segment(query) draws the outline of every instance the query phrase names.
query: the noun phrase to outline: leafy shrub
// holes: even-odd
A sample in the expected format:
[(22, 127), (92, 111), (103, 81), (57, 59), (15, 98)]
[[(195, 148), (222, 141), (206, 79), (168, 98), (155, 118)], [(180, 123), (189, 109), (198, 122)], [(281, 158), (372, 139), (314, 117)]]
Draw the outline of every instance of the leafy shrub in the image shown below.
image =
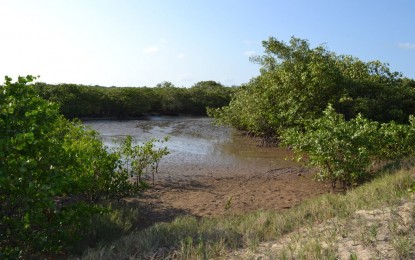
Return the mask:
[(299, 159), (304, 152), (309, 157), (306, 161), (309, 166), (320, 168), (318, 179), (331, 181), (333, 189), (338, 181), (345, 187), (350, 187), (366, 178), (368, 169), (376, 162), (399, 159), (413, 154), (415, 145), (414, 117), (409, 116), (415, 113), (415, 81), (402, 77), (401, 73), (391, 71), (387, 65), (378, 61), (364, 62), (354, 57), (346, 55), (338, 55), (330, 51), (324, 46), (310, 47), (308, 41), (292, 37), (288, 44), (271, 37), (263, 43), (265, 54), (252, 59), (261, 65), (261, 74), (239, 89), (233, 96), (228, 106), (208, 110), (208, 115), (215, 117), (216, 123), (229, 125), (272, 141), (282, 140), (284, 145), (290, 146), (299, 153)]
[(226, 124), (259, 136), (278, 138), (286, 128), (297, 127), (302, 128), (307, 121), (321, 117), (328, 104), (332, 104), (336, 111), (344, 115), (347, 121), (354, 118), (360, 113), (363, 117), (376, 121), (386, 123), (392, 121), (407, 124), (409, 115), (414, 114), (415, 110), (415, 94), (414, 90), (415, 81), (403, 77), (400, 73), (390, 71), (388, 65), (378, 61), (364, 62), (354, 57), (346, 55), (338, 55), (330, 51), (323, 45), (311, 48), (308, 41), (292, 37), (288, 44), (271, 37), (263, 43), (265, 55), (256, 57), (252, 60), (261, 65), (261, 74), (239, 89), (233, 96), (228, 106), (209, 110), (208, 114), (215, 117), (218, 123)]
[(12, 82), (11, 78), (6, 77), (5, 84), (0, 86), (0, 247), (0, 257), (24, 257), (35, 253), (50, 252), (61, 252), (75, 243), (86, 229), (82, 224), (94, 214), (100, 213), (103, 209), (93, 203), (103, 199), (119, 198), (134, 192), (134, 188), (127, 180), (128, 176), (117, 170), (120, 166), (120, 157), (116, 154), (109, 154), (95, 133), (84, 129), (81, 124), (67, 121), (59, 112), (59, 107), (55, 104), (39, 97), (30, 84), (36, 77), (18, 77), (18, 82)]
[(293, 128), (285, 131), (282, 137), (284, 145), (292, 147), (297, 153), (297, 159), (301, 160), (304, 153), (308, 154), (306, 160), (307, 166), (316, 167), (321, 170), (317, 175), (317, 179), (331, 181), (333, 190), (339, 181), (345, 189), (367, 178), (367, 174), (371, 166), (380, 161), (400, 159), (413, 154), (415, 150), (415, 125), (414, 118), (410, 117), (410, 125), (401, 125), (393, 122), (389, 123), (380, 123), (366, 119), (359, 114), (356, 118), (346, 121), (343, 115), (336, 113), (331, 105), (324, 111), (324, 115), (320, 118), (308, 121), (304, 129)]
[[(133, 139), (131, 136), (127, 136), (126, 138), (117, 149), (117, 153), (121, 155), (125, 160), (126, 169), (125, 170), (125, 175), (127, 176), (132, 175), (130, 176), (136, 175), (136, 186), (142, 182), (141, 177), (145, 174), (152, 173), (153, 184), (154, 182), (154, 177), (158, 170), (159, 164), (162, 157), (169, 154), (169, 150), (165, 147), (161, 146), (164, 142), (168, 141), (169, 137), (166, 137), (162, 140), (154, 138), (147, 142), (141, 145), (137, 145), (133, 146)], [(155, 146), (158, 142), (159, 147)]]

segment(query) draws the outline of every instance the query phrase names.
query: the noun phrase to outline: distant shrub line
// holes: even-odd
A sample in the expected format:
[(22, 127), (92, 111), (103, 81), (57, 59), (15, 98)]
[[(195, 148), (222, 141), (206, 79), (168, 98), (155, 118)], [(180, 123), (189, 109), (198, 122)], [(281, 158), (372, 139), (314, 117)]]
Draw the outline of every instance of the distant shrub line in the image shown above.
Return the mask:
[(176, 87), (169, 82), (164, 82), (153, 88), (145, 87), (112, 87), (90, 86), (74, 84), (61, 84), (55, 85), (43, 83), (35, 83), (35, 87), (41, 97), (59, 104), (61, 113), (67, 118), (124, 118), (141, 117), (147, 115), (179, 115), (181, 114), (199, 116), (206, 116), (206, 107), (216, 108), (224, 106), (228, 104), (232, 94), (236, 88), (232, 87), (226, 87), (221, 84), (214, 81), (202, 81), (189, 88), (182, 88)]

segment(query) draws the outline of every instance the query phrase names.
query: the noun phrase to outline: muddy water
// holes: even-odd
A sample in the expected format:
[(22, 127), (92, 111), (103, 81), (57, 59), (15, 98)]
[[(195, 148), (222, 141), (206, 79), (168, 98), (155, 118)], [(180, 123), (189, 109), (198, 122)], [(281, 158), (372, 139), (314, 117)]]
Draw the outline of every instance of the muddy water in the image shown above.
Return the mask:
[(149, 140), (153, 137), (161, 139), (166, 136), (170, 136), (170, 140), (166, 144), (171, 153), (162, 160), (159, 169), (159, 179), (176, 180), (203, 177), (223, 177), (227, 174), (237, 175), (248, 172), (260, 172), (287, 167), (298, 166), (288, 159), (291, 155), (288, 151), (282, 148), (259, 148), (255, 141), (240, 134), (230, 128), (214, 126), (211, 118), (179, 117), (151, 117), (145, 120), (133, 120), (123, 121), (111, 120), (89, 121), (83, 122), (88, 126), (99, 132), (104, 144), (111, 148), (115, 147), (117, 142), (121, 142), (129, 134), (135, 139), (135, 143), (141, 143)]

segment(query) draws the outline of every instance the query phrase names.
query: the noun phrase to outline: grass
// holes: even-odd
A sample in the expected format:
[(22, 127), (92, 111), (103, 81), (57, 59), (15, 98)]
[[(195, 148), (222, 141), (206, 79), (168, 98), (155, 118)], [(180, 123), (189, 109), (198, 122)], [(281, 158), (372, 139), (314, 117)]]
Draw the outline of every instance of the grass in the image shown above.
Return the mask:
[(91, 219), (88, 223), (85, 224), (85, 232), (81, 241), (72, 251), (75, 254), (80, 255), (89, 247), (95, 247), (100, 245), (98, 244), (104, 244), (109, 243), (121, 238), (121, 237), (130, 233), (141, 226), (141, 215), (136, 205), (120, 202), (114, 202), (101, 205), (105, 209), (104, 213)]
[[(345, 194), (328, 194), (305, 202), (289, 210), (281, 211), (257, 212), (243, 215), (218, 218), (208, 218), (180, 217), (169, 223), (159, 223), (141, 231), (126, 235), (117, 240), (98, 247), (86, 250), (83, 255), (82, 259), (99, 259), (164, 258), (173, 257), (181, 259), (206, 259), (223, 257), (231, 250), (246, 248), (254, 251), (262, 241), (274, 241), (289, 233), (304, 227), (310, 227), (333, 218), (340, 219), (350, 218), (358, 210), (380, 208), (384, 206), (399, 205), (404, 197), (408, 196), (408, 191), (414, 184), (414, 180), (411, 174), (412, 169), (384, 175)], [(298, 241), (302, 241), (302, 249), (297, 249), (295, 243), (284, 248), (278, 258), (291, 258), (295, 255), (298, 259), (331, 259), (336, 258), (335, 249), (331, 242), (332, 233), (324, 237), (316, 236), (303, 240), (299, 237)], [(399, 253), (404, 258), (412, 254), (412, 240), (408, 240), (404, 235), (397, 233), (393, 240), (394, 247)], [(377, 225), (368, 226), (366, 235), (369, 242), (377, 238)], [(347, 229), (340, 228), (335, 233), (347, 235)], [(353, 252), (351, 252), (351, 260), (353, 257)], [(120, 223), (129, 219), (125, 218)]]

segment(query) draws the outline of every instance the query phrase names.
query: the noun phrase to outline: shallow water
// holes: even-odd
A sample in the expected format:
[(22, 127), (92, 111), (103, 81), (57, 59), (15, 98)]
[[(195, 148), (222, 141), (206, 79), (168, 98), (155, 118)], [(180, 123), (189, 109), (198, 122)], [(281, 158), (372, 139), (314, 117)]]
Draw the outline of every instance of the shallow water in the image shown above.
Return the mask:
[(213, 176), (228, 172), (234, 174), (248, 170), (253, 171), (260, 171), (286, 167), (297, 166), (293, 161), (287, 160), (292, 154), (285, 149), (281, 148), (270, 148), (258, 147), (256, 142), (250, 138), (243, 136), (231, 128), (214, 126), (212, 119), (203, 117), (151, 117), (145, 120), (130, 120), (126, 121), (108, 120), (85, 121), (84, 124), (99, 132), (104, 144), (110, 148), (115, 148), (117, 142), (121, 142), (128, 134), (134, 138), (136, 144), (145, 142), (154, 137), (160, 139), (169, 136), (169, 141), (165, 144), (171, 153), (162, 159), (159, 170), (159, 178), (174, 179), (185, 177)]

